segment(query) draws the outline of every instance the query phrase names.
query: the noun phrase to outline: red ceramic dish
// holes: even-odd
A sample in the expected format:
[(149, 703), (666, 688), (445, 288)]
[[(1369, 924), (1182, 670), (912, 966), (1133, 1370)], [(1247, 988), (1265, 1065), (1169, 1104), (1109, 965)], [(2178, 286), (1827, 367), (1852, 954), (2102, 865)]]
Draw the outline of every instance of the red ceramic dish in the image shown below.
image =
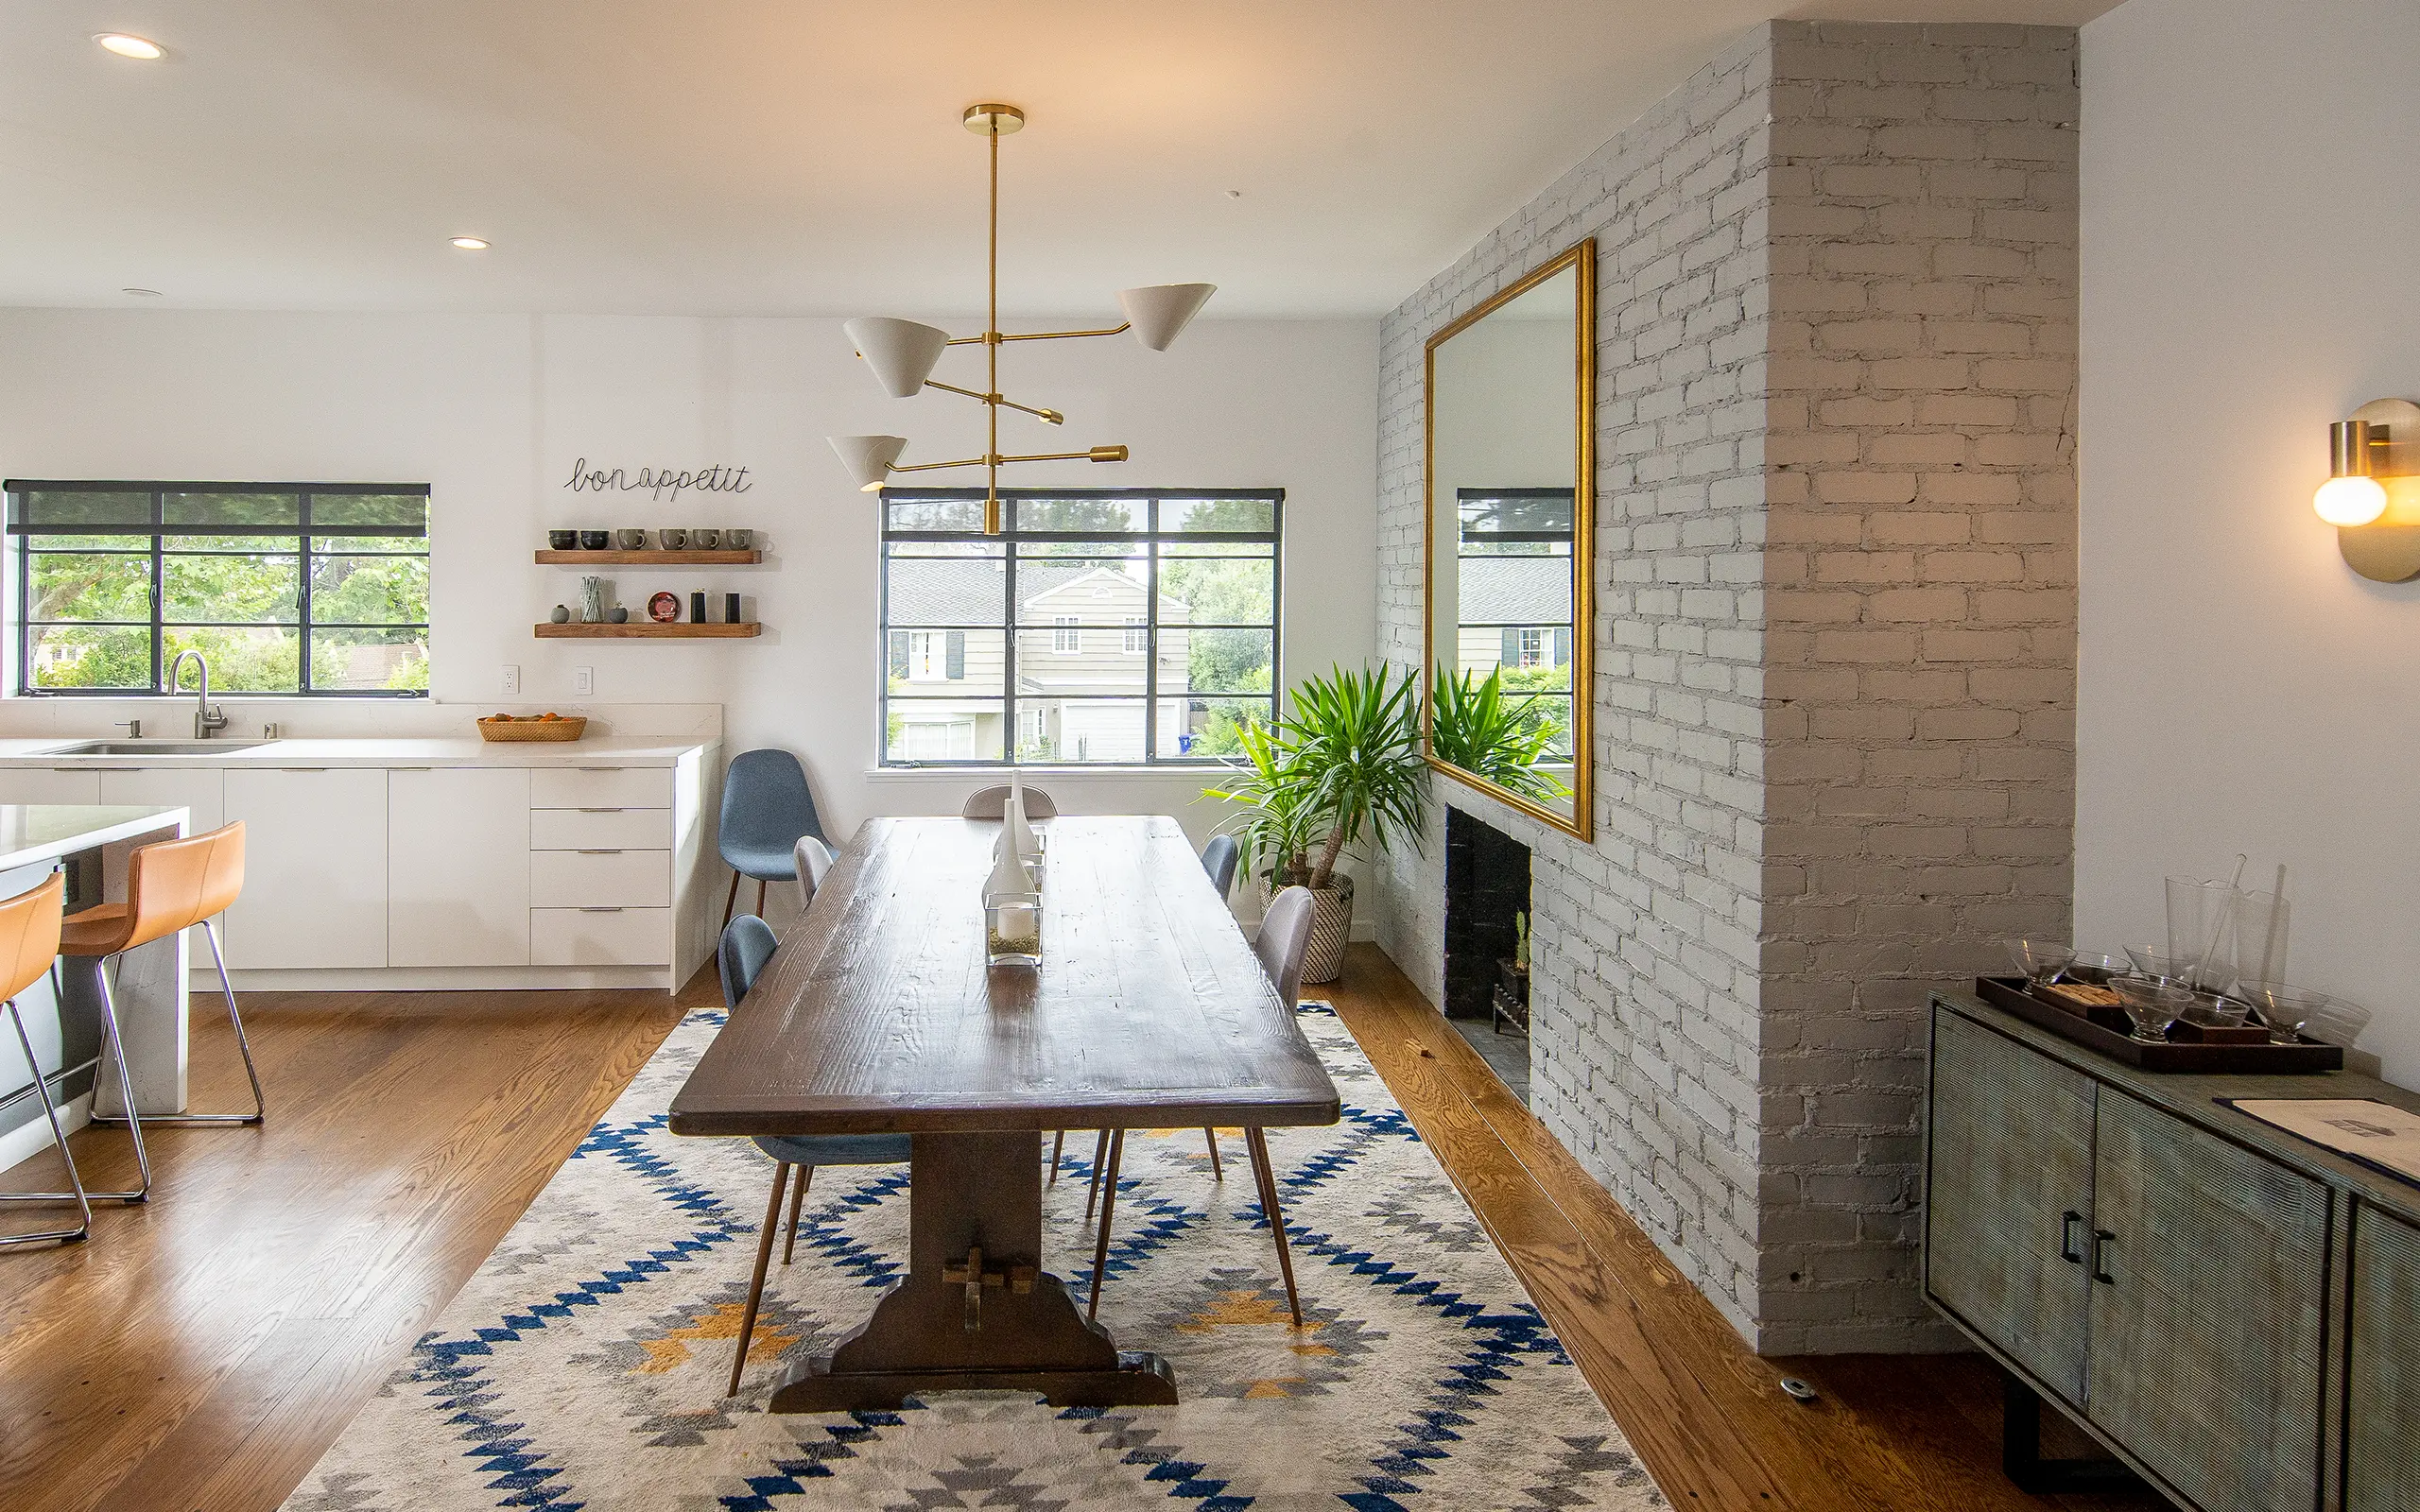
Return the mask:
[(669, 592), (657, 592), (648, 601), (648, 612), (651, 619), (661, 623), (675, 623), (680, 617), (680, 605), (676, 595)]

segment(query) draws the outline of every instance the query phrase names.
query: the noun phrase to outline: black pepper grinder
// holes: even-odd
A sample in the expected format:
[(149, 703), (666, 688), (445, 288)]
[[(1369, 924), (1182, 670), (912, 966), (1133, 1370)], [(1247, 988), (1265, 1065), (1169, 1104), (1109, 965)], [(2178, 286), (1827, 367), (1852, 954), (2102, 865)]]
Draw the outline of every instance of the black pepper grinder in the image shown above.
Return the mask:
[(741, 611), (740, 595), (736, 593), (728, 593), (724, 595), (725, 616), (725, 623), (735, 624), (741, 623)]
[(690, 596), (690, 619), (693, 624), (706, 624), (706, 596), (702, 591), (693, 591)]

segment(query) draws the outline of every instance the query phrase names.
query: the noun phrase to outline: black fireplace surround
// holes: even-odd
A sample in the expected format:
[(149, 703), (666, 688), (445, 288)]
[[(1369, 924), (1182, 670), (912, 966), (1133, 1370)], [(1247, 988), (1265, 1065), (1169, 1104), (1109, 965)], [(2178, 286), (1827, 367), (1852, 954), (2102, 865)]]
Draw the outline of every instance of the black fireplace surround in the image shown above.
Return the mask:
[(1528, 847), (1472, 816), (1449, 806), (1445, 817), (1444, 1011), (1448, 1017), (1490, 1019), (1493, 996), (1499, 979), (1499, 964), (1513, 961), (1518, 944), (1517, 916), (1529, 913), (1530, 890), (1530, 853)]

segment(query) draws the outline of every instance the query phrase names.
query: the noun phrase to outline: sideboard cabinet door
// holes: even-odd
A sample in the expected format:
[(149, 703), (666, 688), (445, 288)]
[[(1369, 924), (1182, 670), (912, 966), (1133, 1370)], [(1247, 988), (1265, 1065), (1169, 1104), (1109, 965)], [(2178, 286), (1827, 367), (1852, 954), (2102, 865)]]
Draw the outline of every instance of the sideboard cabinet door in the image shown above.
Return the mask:
[(2345, 1512), (2408, 1512), (2420, 1507), (2420, 1229), (2366, 1205), (2357, 1214), (2353, 1247)]
[(2326, 1188), (2129, 1096), (2110, 1092), (2100, 1098), (2097, 1140), (2096, 1228), (2109, 1236), (2094, 1245), (2088, 1418), (2201, 1507), (2237, 1512), (2310, 1512), (2318, 1498), (2318, 1435), (2330, 1199)]
[(2090, 1283), (2083, 1262), (2089, 1243), (2096, 1091), (2091, 1079), (1947, 1010), (1935, 1008), (1925, 1251), (1927, 1292), (2073, 1404), (2083, 1402)]

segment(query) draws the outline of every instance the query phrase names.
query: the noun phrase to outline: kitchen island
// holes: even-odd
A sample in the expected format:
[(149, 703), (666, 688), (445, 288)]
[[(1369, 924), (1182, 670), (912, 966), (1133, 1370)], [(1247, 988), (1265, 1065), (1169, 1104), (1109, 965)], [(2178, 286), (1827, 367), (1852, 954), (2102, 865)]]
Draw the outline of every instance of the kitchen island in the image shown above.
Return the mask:
[[(189, 815), (182, 806), (10, 804), (0, 804), (0, 897), (12, 897), (39, 885), (54, 868), (67, 869), (68, 912), (124, 899), (129, 856), (136, 846), (190, 833)], [(182, 1111), (185, 1102), (187, 1035), (185, 983), (188, 959), (185, 938), (179, 934), (126, 953), (115, 979), (115, 998), (139, 1112), (163, 1115)], [(66, 1074), (60, 1088), (72, 1124), (81, 1125), (89, 1114), (102, 1037), (100, 1001), (88, 972), (72, 962), (58, 975), (64, 996), (54, 995), (51, 977), (36, 981), (18, 999), (37, 1060), (45, 1074)], [(16, 1162), (49, 1142), (23, 1052), (9, 1034), (0, 1036), (0, 1094), (14, 1098), (0, 1108), (0, 1169)], [(118, 1111), (121, 1106), (113, 1087), (102, 1091), (103, 1112)]]

